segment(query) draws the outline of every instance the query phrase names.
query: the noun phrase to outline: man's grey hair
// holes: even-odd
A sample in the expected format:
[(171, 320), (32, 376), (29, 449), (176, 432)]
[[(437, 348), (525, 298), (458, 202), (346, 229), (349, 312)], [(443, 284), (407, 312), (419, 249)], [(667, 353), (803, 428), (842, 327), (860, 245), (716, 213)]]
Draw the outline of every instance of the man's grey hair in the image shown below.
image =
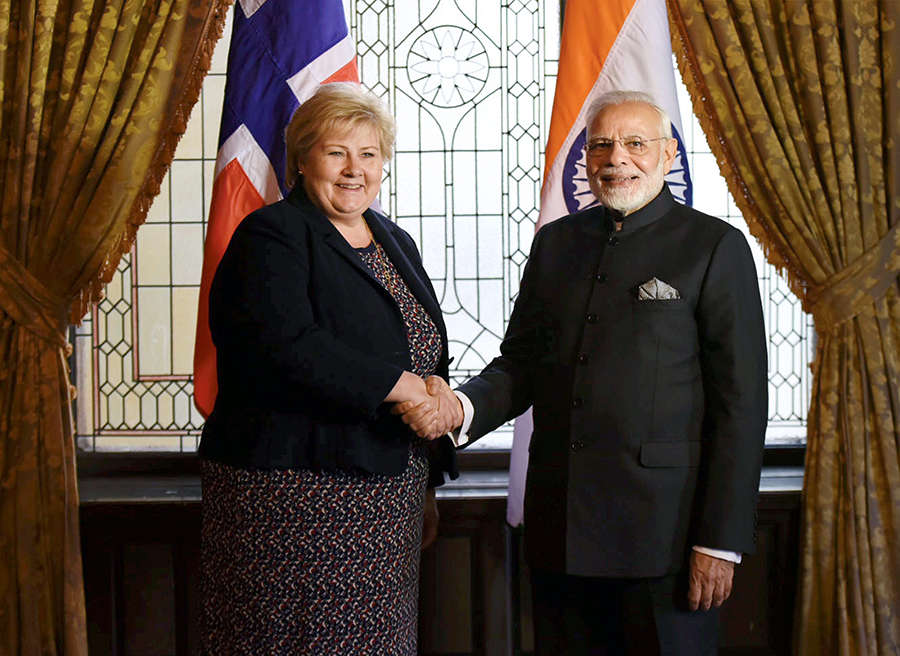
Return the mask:
[(652, 107), (659, 114), (661, 136), (672, 139), (672, 130), (670, 118), (664, 109), (658, 105), (650, 95), (641, 91), (615, 90), (603, 94), (594, 99), (590, 105), (586, 114), (586, 127), (590, 138), (590, 128), (598, 114), (606, 107), (628, 103), (641, 103)]

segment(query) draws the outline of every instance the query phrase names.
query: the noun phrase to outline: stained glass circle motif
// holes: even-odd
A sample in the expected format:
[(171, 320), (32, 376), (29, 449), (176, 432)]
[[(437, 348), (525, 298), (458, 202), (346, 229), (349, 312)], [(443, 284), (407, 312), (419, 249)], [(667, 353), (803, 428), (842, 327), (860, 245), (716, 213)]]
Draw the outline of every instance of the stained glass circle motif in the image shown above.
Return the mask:
[(472, 32), (456, 26), (441, 26), (424, 32), (413, 44), (408, 54), (407, 71), (410, 83), (421, 98), (431, 104), (441, 107), (458, 107), (474, 100), (485, 85), (489, 70), (488, 56), (484, 46)]

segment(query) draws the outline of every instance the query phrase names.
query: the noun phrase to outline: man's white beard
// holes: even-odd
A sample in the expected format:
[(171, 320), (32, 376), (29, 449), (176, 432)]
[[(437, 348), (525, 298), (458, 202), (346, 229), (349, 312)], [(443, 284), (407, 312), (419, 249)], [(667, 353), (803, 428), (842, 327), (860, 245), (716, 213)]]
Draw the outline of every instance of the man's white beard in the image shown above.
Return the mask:
[[(661, 155), (656, 169), (650, 173), (638, 179), (636, 186), (629, 189), (611, 188), (602, 181), (599, 177), (614, 171), (608, 168), (599, 170), (595, 177), (595, 194), (602, 205), (626, 215), (631, 212), (644, 206), (656, 197), (661, 190), (664, 182), (664, 159)], [(616, 169), (615, 174), (621, 174)]]

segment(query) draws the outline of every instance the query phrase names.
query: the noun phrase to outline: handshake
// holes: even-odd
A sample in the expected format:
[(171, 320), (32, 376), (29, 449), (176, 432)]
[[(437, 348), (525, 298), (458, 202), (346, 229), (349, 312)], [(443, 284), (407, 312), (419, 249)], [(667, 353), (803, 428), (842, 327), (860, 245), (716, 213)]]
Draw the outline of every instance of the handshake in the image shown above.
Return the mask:
[(420, 388), (412, 398), (398, 402), (393, 407), (391, 412), (398, 416), (420, 437), (431, 440), (438, 438), (461, 426), (463, 419), (463, 410), (460, 401), (447, 382), (438, 376), (433, 375), (424, 380), (424, 391)]

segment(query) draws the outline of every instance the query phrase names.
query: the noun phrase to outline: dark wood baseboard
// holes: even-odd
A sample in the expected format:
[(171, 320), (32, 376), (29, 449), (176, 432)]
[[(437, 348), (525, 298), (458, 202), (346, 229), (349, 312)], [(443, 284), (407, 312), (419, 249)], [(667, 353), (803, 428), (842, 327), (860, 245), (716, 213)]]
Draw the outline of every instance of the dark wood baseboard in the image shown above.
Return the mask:
[[(199, 654), (199, 566), (200, 491), (197, 476), (150, 476), (138, 467), (130, 476), (89, 476), (82, 479), (81, 527), (90, 652), (93, 656)], [(420, 589), (420, 645), (422, 656), (519, 656), (532, 652), (530, 595), (527, 570), (522, 557), (521, 533), (505, 524), (505, 473), (484, 471), (469, 473), (439, 494), (441, 521), (438, 543), (423, 553)], [(764, 479), (758, 514), (758, 550), (737, 568), (733, 595), (722, 611), (721, 656), (789, 656), (797, 573), (797, 545), (800, 509), (797, 471), (775, 469)]]

